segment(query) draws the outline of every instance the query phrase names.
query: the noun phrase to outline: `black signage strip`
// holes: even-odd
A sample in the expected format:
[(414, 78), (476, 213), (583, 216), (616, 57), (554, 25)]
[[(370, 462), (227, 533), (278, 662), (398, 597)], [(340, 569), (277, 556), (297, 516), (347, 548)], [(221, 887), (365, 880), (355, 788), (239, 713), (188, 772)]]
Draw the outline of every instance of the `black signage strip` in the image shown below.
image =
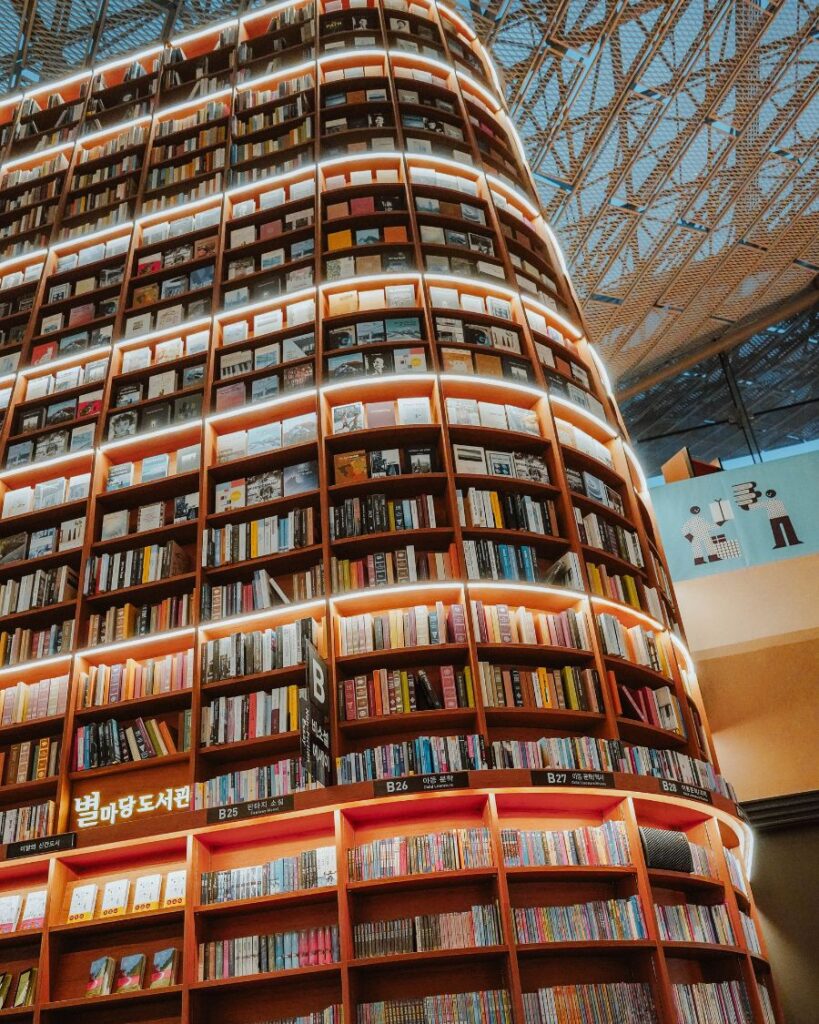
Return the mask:
[(532, 785), (542, 787), (570, 787), (615, 789), (616, 785), (613, 773), (600, 771), (551, 769), (531, 770)]
[(456, 789), (469, 788), (469, 774), (465, 771), (458, 772), (417, 775), (392, 779), (376, 780), (374, 784), (375, 796), (391, 796), (422, 792), (432, 792)]
[(230, 805), (208, 808), (207, 813), (207, 824), (213, 824), (243, 820), (293, 810), (294, 806), (294, 794), (279, 796)]
[(77, 832), (69, 832), (25, 841), (11, 842), (6, 848), (6, 859), (15, 859), (70, 850), (76, 847)]
[(660, 779), (659, 782), (661, 792), (676, 795), (693, 800), (708, 804), (712, 804), (712, 795), (707, 789), (694, 785), (674, 780)]

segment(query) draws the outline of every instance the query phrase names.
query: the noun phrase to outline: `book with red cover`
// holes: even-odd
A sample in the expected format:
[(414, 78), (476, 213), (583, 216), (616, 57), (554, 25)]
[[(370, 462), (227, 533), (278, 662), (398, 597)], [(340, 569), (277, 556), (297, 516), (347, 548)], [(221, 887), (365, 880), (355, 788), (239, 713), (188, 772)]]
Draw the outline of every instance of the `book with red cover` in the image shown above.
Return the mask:
[(237, 382), (218, 389), (216, 395), (216, 409), (219, 411), (240, 407), (246, 403), (246, 390), (244, 382)]
[(372, 196), (353, 197), (350, 202), (350, 212), (353, 217), (371, 214), (375, 212), (374, 199)]
[(448, 709), (458, 707), (454, 670), (451, 665), (443, 665), (440, 669), (442, 687), (444, 699), (444, 706)]
[(31, 361), (32, 365), (36, 365), (50, 361), (56, 356), (58, 349), (57, 342), (52, 341), (38, 345), (33, 348)]
[(282, 234), (282, 221), (278, 219), (266, 222), (260, 225), (259, 234), (259, 239), (264, 240), (276, 237)]
[(94, 319), (95, 308), (93, 303), (86, 303), (72, 308), (69, 313), (69, 325), (73, 326), (87, 323)]

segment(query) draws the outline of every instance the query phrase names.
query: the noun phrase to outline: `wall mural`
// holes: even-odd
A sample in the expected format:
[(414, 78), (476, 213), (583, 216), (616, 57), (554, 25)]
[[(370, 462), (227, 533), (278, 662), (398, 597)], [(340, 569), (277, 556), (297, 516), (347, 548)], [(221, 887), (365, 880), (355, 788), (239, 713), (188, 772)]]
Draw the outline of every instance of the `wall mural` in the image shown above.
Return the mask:
[(661, 486), (651, 491), (673, 579), (681, 580), (819, 551), (819, 452), (804, 455)]

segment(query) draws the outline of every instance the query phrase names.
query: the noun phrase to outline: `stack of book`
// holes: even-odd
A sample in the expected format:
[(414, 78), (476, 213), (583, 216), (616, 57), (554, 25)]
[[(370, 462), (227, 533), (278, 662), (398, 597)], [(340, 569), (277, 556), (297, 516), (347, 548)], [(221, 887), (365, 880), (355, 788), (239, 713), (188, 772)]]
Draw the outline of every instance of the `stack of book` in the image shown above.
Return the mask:
[(338, 962), (340, 958), (337, 924), (263, 935), (251, 935), (229, 939), (209, 941), (199, 944), (198, 981), (245, 976)]
[(583, 826), (575, 829), (542, 831), (504, 829), (501, 833), (504, 863), (508, 867), (575, 865), (626, 866), (632, 863), (624, 821), (612, 820), (597, 826)]
[(275, 859), (256, 866), (203, 872), (201, 879), (201, 904), (208, 905), (262, 897), (331, 886), (337, 883), (336, 850), (332, 845), (304, 851), (294, 856)]
[(524, 993), (523, 998), (527, 1024), (561, 1024), (574, 1020), (598, 1024), (655, 1024), (657, 1016), (649, 985), (637, 982), (612, 982), (596, 984), (575, 984), (541, 988), (535, 993)]
[(722, 982), (701, 982), (689, 984), (673, 984), (672, 989), (679, 1024), (700, 1024), (700, 1022), (714, 1020), (735, 1022), (735, 1024), (752, 1024), (753, 1017), (744, 984), (740, 981), (724, 981)]
[(353, 936), (355, 956), (362, 958), (388, 956), (396, 954), (500, 945), (502, 941), (499, 911), (496, 904), (472, 906), (469, 910), (425, 915), (357, 924)]
[[(90, 998), (141, 990), (145, 986), (147, 962), (147, 956), (142, 953), (124, 955), (117, 961), (114, 957), (104, 956), (94, 960), (90, 966), (85, 995)], [(152, 957), (150, 974), (148, 980), (148, 989), (163, 989), (175, 986), (180, 952), (175, 948), (167, 948), (156, 951)]]
[(344, 784), (409, 775), (486, 769), (487, 764), (483, 737), (477, 734), (456, 736), (423, 736), (410, 740), (377, 746), (355, 753), (351, 753), (335, 758), (338, 784)]
[(347, 850), (349, 878), (354, 881), (362, 881), (429, 873), (489, 867), (493, 862), (491, 838), (487, 828), (473, 827), (440, 830), (436, 832), (389, 837), (353, 847)]
[(519, 943), (610, 941), (642, 940), (646, 938), (647, 933), (638, 895), (622, 899), (613, 899), (565, 906), (513, 907), (513, 920), (516, 938)]
[(511, 1000), (506, 990), (489, 990), (435, 995), (359, 1004), (357, 1010), (357, 1024), (397, 1024), (404, 1021), (428, 1024), (448, 1024), (452, 1021), (467, 1021), (481, 1024), (512, 1024), (513, 1014)]
[(660, 936), (664, 941), (678, 941), (728, 945), (735, 946), (735, 939), (725, 904), (712, 906), (687, 903), (665, 905), (657, 904), (655, 908)]

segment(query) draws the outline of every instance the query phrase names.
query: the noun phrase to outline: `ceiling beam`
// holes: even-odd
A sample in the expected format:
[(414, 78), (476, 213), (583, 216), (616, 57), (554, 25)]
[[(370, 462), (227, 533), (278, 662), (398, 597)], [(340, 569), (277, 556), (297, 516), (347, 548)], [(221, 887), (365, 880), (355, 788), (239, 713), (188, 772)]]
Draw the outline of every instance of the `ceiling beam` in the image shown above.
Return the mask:
[(623, 388), (616, 389), (616, 398), (621, 402), (654, 386), (711, 357), (730, 351), (754, 335), (774, 325), (819, 305), (819, 274), (808, 287), (797, 293), (784, 302), (753, 318), (733, 325), (715, 337), (708, 344), (696, 349), (682, 359), (672, 362), (658, 370), (643, 377)]

